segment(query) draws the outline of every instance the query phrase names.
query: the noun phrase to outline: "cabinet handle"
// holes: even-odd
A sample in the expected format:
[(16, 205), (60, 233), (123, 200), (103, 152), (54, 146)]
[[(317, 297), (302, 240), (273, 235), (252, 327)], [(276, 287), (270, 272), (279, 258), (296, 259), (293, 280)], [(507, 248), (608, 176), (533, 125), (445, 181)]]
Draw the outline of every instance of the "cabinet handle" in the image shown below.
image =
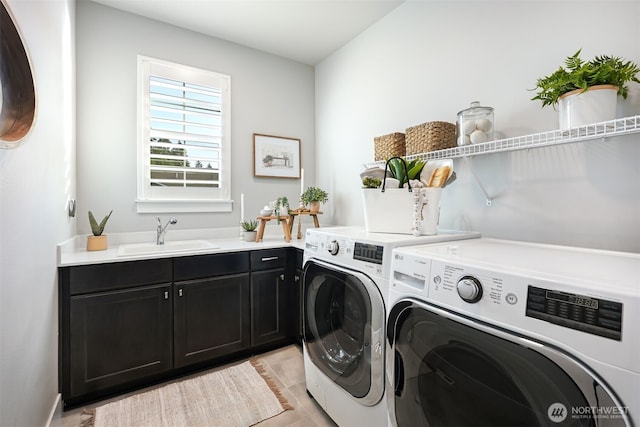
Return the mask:
[(262, 263), (263, 262), (276, 260), (280, 257), (276, 256), (272, 256), (274, 257), (265, 257), (261, 258)]
[(169, 295), (168, 291), (165, 291), (164, 294), (164, 298), (166, 301), (169, 297)]
[(181, 287), (178, 291), (179, 297), (182, 297), (183, 295), (183, 290)]
[(299, 275), (295, 275), (294, 277), (294, 281), (296, 282), (300, 281), (300, 277)]
[(285, 279), (285, 275), (283, 274), (281, 274), (280, 277), (281, 280), (284, 280)]

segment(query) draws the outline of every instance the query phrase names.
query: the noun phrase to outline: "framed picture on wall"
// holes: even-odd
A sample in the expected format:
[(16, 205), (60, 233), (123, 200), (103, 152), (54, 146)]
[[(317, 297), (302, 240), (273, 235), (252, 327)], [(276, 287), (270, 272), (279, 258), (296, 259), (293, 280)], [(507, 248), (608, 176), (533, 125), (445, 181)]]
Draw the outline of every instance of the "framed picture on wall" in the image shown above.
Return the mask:
[(254, 134), (254, 176), (259, 177), (269, 177), (298, 179), (301, 175), (300, 139), (260, 134)]

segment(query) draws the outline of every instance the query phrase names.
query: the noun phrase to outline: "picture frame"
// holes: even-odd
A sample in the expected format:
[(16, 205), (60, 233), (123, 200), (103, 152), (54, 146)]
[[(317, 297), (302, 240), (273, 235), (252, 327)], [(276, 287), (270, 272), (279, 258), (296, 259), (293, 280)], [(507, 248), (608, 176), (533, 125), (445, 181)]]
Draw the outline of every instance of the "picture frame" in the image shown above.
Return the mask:
[(260, 177), (300, 179), (301, 175), (300, 139), (253, 133), (254, 147), (254, 176)]

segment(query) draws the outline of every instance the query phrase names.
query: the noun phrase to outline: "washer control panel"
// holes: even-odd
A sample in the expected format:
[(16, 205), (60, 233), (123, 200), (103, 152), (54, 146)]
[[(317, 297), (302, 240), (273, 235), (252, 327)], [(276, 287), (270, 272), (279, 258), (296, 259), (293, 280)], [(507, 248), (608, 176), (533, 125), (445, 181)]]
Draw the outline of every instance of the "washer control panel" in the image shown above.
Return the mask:
[(637, 356), (640, 340), (636, 329), (640, 322), (640, 294), (638, 290), (638, 278), (640, 274), (640, 254), (635, 254), (490, 239), (478, 239), (465, 241), (394, 249), (389, 287), (389, 305), (391, 309), (402, 301), (413, 300), (461, 316), (459, 321), (472, 326), (497, 328), (520, 336), (523, 346), (535, 346), (536, 342), (552, 345), (582, 357), (589, 358), (635, 373), (640, 373), (640, 360)]
[(622, 337), (622, 319), (623, 303), (612, 301), (587, 296), (547, 289), (529, 285), (527, 297), (526, 316), (544, 320), (559, 325), (620, 341)]
[[(355, 239), (344, 236), (319, 233), (310, 233), (307, 231), (305, 242), (304, 256), (305, 260), (312, 258), (318, 259), (359, 270), (373, 277), (378, 277), (388, 275), (388, 271), (383, 268), (383, 258), (385, 255), (384, 246), (360, 242)], [(387, 264), (386, 268), (387, 270), (391, 267)]]
[(508, 286), (504, 275), (498, 272), (481, 270), (444, 262), (432, 261), (431, 276), (429, 286), (429, 297), (455, 307), (466, 309), (477, 306), (480, 311), (482, 306), (514, 306), (520, 301), (524, 301), (524, 295), (518, 296), (519, 292), (518, 287)]
[(383, 246), (364, 243), (359, 242), (355, 241), (353, 258), (357, 260), (378, 264), (382, 264), (383, 260), (384, 248)]
[(458, 311), (481, 316), (486, 316), (509, 325), (522, 324), (524, 328), (528, 328), (525, 318), (540, 320), (564, 327), (618, 341), (622, 340), (623, 302), (606, 299), (599, 295), (589, 295), (572, 292), (565, 284), (539, 280), (503, 272), (482, 269), (432, 260), (427, 292), (428, 300), (448, 306)]

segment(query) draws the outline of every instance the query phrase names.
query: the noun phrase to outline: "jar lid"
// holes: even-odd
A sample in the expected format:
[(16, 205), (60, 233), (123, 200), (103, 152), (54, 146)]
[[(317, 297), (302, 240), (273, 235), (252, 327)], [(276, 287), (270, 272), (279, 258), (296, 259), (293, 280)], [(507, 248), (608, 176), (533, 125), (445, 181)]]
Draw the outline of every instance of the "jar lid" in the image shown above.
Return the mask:
[(474, 101), (470, 103), (470, 108), (464, 109), (457, 113), (459, 115), (466, 115), (480, 113), (486, 114), (487, 113), (492, 113), (495, 109), (492, 107), (480, 106), (480, 102), (478, 101)]

